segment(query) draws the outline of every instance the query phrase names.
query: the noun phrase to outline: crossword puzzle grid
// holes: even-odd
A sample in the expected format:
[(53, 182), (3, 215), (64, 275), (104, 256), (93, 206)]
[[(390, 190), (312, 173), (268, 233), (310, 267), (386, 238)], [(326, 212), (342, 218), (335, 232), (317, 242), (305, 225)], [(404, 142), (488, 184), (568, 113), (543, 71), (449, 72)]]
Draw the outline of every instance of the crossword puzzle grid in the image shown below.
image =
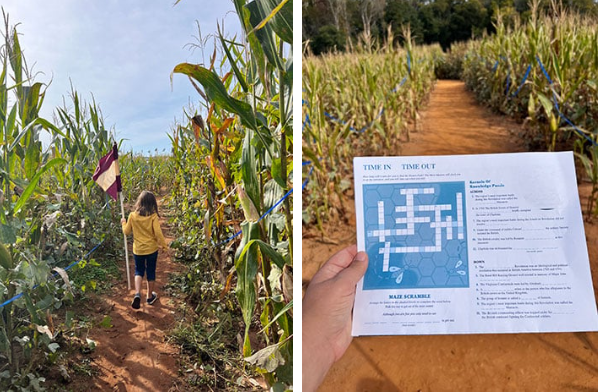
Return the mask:
[(463, 198), (465, 187), (463, 181), (453, 183), (399, 184), (364, 185), (364, 207), (366, 238), (366, 246), (371, 262), (364, 281), (364, 289), (441, 287), (468, 287), (467, 253)]

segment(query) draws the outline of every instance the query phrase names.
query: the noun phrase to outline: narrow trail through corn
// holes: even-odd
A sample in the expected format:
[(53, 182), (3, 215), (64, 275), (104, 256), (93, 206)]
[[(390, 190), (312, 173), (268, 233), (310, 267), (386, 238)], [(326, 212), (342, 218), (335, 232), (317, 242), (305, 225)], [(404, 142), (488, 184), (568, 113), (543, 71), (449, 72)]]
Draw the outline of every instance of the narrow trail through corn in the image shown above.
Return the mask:
[[(333, 366), (319, 391), (423, 391), (488, 390), (488, 386), (495, 386), (490, 390), (595, 390), (598, 386), (598, 333), (560, 333), (556, 334), (511, 334), (362, 337), (354, 339), (343, 358)], [(410, 156), (419, 155), (478, 154), (523, 151), (523, 146), (517, 142), (516, 134), (522, 129), (520, 125), (477, 104), (473, 96), (461, 81), (438, 81), (426, 109), (423, 113), (419, 131), (412, 133), (411, 141), (402, 145), (401, 150), (391, 153)], [(354, 200), (346, 200), (344, 204), (349, 206), (350, 225), (331, 225), (327, 236), (338, 243), (334, 245), (322, 243), (314, 233), (303, 240), (303, 280), (306, 284), (322, 264), (334, 253), (355, 241)], [(596, 283), (598, 253), (598, 225), (586, 224), (586, 233), (595, 287)], [(580, 193), (585, 198), (587, 184), (581, 184)]]
[(493, 114), (487, 109), (477, 104), (472, 94), (467, 91), (464, 83), (460, 81), (442, 80), (437, 82), (426, 109), (422, 114), (422, 131), (412, 133), (412, 141), (403, 145), (401, 155), (435, 155), (476, 154), (510, 152), (523, 151), (523, 146), (517, 143), (514, 134), (521, 126), (505, 117)]
[[(121, 267), (122, 281), (115, 282), (113, 291), (104, 295), (105, 304), (97, 310), (110, 317), (112, 328), (96, 327), (89, 331), (89, 338), (95, 341), (97, 345), (91, 356), (94, 367), (100, 371), (89, 381), (99, 390), (126, 391), (168, 391), (176, 385), (178, 372), (178, 349), (165, 341), (166, 333), (174, 326), (175, 320), (176, 299), (170, 297), (163, 287), (168, 281), (169, 275), (180, 270), (181, 266), (174, 261), (167, 252), (160, 251), (156, 271), (156, 288), (159, 298), (153, 305), (149, 305), (143, 300), (140, 311), (131, 309), (131, 300), (134, 294), (134, 289), (128, 291), (126, 283), (126, 275), (123, 260)], [(161, 208), (162, 217), (160, 221), (167, 244), (172, 241), (167, 219), (164, 215), (165, 211)], [(146, 287), (144, 281), (142, 285), (142, 299), (144, 299)], [(132, 249), (132, 242), (129, 236), (129, 248)], [(135, 268), (131, 256), (131, 269)]]

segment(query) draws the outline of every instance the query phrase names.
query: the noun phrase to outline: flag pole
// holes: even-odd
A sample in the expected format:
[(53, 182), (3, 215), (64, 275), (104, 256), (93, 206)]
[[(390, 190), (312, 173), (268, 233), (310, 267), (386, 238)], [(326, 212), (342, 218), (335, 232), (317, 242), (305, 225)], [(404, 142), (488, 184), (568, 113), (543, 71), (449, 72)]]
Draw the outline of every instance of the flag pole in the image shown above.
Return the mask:
[[(101, 158), (92, 177), (95, 182), (116, 201), (120, 194), (121, 210), (122, 219), (126, 219), (124, 211), (124, 197), (122, 193), (122, 187), (118, 162), (118, 147), (116, 142), (114, 142), (111, 152)], [(127, 274), (128, 288), (130, 291), (131, 285), (128, 250), (126, 234), (123, 232)]]
[[(121, 210), (121, 215), (122, 219), (126, 219), (124, 209), (124, 197), (122, 191), (122, 186), (120, 180), (120, 170), (118, 162), (118, 148), (116, 142), (114, 142), (113, 149), (113, 153), (116, 159), (114, 160), (116, 178), (117, 188), (118, 193), (120, 198)], [(128, 251), (127, 240), (127, 236), (123, 231), (124, 244), (125, 254), (126, 270), (127, 274), (128, 290), (131, 290), (131, 285), (130, 272)]]
[[(123, 233), (124, 239), (124, 243), (126, 262), (126, 267), (128, 286), (128, 290), (131, 290), (131, 282), (130, 275), (129, 260), (127, 242), (126, 234)], [(121, 214), (123, 219), (127, 219), (125, 218), (124, 207), (124, 199), (123, 194), (122, 192), (118, 192), (120, 196), (121, 208)]]

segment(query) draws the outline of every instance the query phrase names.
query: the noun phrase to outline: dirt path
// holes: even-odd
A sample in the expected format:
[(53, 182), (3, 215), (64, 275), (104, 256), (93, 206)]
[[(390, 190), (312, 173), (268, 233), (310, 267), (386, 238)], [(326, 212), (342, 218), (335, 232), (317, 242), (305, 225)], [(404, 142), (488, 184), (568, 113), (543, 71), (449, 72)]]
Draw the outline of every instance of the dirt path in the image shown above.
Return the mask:
[[(105, 296), (105, 303), (97, 309), (111, 318), (112, 327), (106, 328), (96, 327), (90, 331), (89, 338), (94, 340), (98, 346), (91, 355), (92, 363), (100, 371), (89, 382), (94, 390), (111, 391), (163, 391), (176, 390), (178, 367), (177, 358), (179, 350), (165, 342), (165, 334), (174, 324), (175, 302), (162, 288), (168, 281), (168, 275), (180, 271), (181, 267), (173, 261), (168, 253), (160, 251), (156, 271), (156, 285), (154, 290), (158, 293), (159, 299), (152, 305), (147, 305), (145, 301), (146, 283), (142, 282), (142, 300), (141, 309), (135, 310), (131, 308), (131, 302), (134, 295), (134, 263), (132, 253), (132, 242), (129, 237), (129, 258), (132, 290), (127, 289), (125, 267), (122, 268), (123, 281), (115, 284), (113, 292)], [(172, 241), (166, 219), (162, 217), (160, 221), (167, 243)]]
[[(346, 354), (329, 372), (320, 390), (325, 391), (534, 391), (564, 390), (598, 391), (598, 333), (559, 333), (555, 334), (507, 334), (363, 337), (354, 339)], [(512, 152), (522, 151), (522, 146), (515, 142), (512, 133), (520, 129), (518, 125), (477, 105), (462, 83), (457, 81), (439, 81), (431, 97), (428, 109), (423, 115), (422, 132), (412, 134), (412, 141), (402, 147), (401, 155), (434, 155)], [(319, 267), (334, 253), (355, 241), (354, 223), (348, 226), (338, 225), (328, 236), (339, 245), (322, 244), (313, 233), (303, 233), (308, 238), (303, 240), (303, 280), (307, 283)], [(598, 225), (585, 224), (594, 284), (598, 288)], [(582, 200), (587, 196), (588, 186), (579, 187)], [(354, 205), (354, 200), (347, 200), (346, 205)]]

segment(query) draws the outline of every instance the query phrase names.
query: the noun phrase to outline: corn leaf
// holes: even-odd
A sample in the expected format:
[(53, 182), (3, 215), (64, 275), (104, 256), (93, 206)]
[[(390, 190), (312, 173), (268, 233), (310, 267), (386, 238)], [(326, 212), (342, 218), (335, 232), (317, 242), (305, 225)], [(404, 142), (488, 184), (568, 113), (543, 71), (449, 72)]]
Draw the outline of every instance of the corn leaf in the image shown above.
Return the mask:
[[(293, 306), (289, 307), (282, 302), (274, 302), (273, 304), (274, 312), (278, 315), (277, 323), (284, 332), (280, 337), (280, 341), (282, 341), (292, 334), (292, 326), (290, 321), (291, 319), (287, 312), (292, 313)], [(285, 307), (288, 310), (284, 310)]]
[(13, 70), (13, 75), (17, 88), (18, 96), (22, 98), (22, 85), (21, 87), (23, 81), (22, 76), (23, 71), (22, 62), (22, 53), (19, 42), (16, 28), (13, 28), (10, 38), (8, 50), (10, 63)]
[(30, 130), (34, 129), (34, 127), (40, 123), (40, 119), (39, 118), (31, 122), (20, 131), (12, 142), (9, 148), (9, 152), (12, 152), (19, 144), (21, 140)]
[(280, 158), (276, 158), (272, 160), (272, 165), (271, 174), (273, 178), (276, 182), (279, 185), (284, 189), (288, 188), (285, 182), (282, 177), (282, 173), (281, 160)]
[(253, 202), (247, 195), (245, 191), (242, 186), (237, 186), (237, 190), (239, 201), (243, 210), (246, 221), (251, 222), (258, 222), (260, 217), (260, 216)]
[(268, 372), (273, 373), (280, 366), (285, 365), (285, 361), (280, 351), (280, 348), (278, 344), (274, 345), (268, 346), (260, 350), (254, 354), (245, 358), (245, 362), (246, 361), (255, 366), (259, 368), (264, 369)]
[(44, 85), (38, 82), (29, 87), (24, 88), (24, 93), (25, 97), (24, 102), (22, 109), (22, 113), (21, 117), (24, 124), (28, 124), (29, 122), (33, 121), (38, 114), (39, 106), (41, 102), (39, 101), (43, 100), (43, 94), (44, 93), (40, 94), (41, 87)]
[[(263, 81), (266, 76), (266, 62), (264, 52), (260, 43), (255, 34), (249, 34), (253, 27), (250, 21), (250, 11), (245, 6), (246, 2), (243, 0), (234, 0), (235, 5), (241, 24), (244, 28), (251, 51), (252, 55), (250, 60), (257, 68), (258, 73)], [(254, 76), (248, 74), (246, 78), (250, 81), (254, 79)], [(250, 66), (246, 68), (251, 72), (253, 67)]]
[(6, 270), (13, 268), (13, 263), (12, 258), (10, 254), (4, 245), (3, 242), (0, 242), (0, 266), (1, 266)]
[(274, 0), (258, 0), (257, 3), (260, 8), (262, 13), (267, 15), (255, 28), (256, 31), (264, 27), (267, 23), (282, 40), (292, 45), (293, 7), (293, 0), (287, 0), (278, 1)]
[(229, 49), (221, 32), (220, 33), (220, 28), (218, 25), (219, 32), (219, 36), (221, 43), (223, 49), (228, 59), (235, 76), (241, 85), (242, 89), (246, 92), (249, 91), (249, 87), (246, 82), (245, 77), (240, 71), (236, 63), (238, 59), (234, 59)]
[(538, 97), (545, 111), (546, 115), (548, 115), (552, 112), (553, 106), (552, 102), (543, 94), (539, 92), (538, 93)]
[(30, 181), (36, 172), (40, 162), (41, 143), (35, 142), (30, 142), (27, 146), (26, 150), (24, 166), (27, 179)]
[(267, 24), (262, 28), (258, 30), (254, 30), (267, 15), (261, 7), (257, 0), (255, 0), (245, 5), (245, 9), (249, 10), (249, 23), (253, 30), (253, 34), (248, 33), (248, 38), (255, 35), (269, 63), (277, 69), (283, 69), (283, 64), (277, 53), (277, 47), (275, 37), (273, 31), (269, 25)]
[(243, 124), (253, 129), (257, 129), (257, 121), (250, 105), (242, 101), (235, 99), (228, 94), (224, 85), (218, 76), (213, 72), (201, 66), (187, 63), (181, 63), (174, 68), (173, 73), (180, 73), (191, 77), (197, 81), (202, 85), (209, 100), (215, 103), (228, 112), (236, 114), (240, 117)]
[(259, 238), (259, 227), (257, 222), (244, 222), (241, 226), (243, 234), (242, 244), (239, 248), (241, 252), (235, 262), (235, 269), (237, 273), (237, 284), (236, 293), (242, 312), (245, 325), (244, 341), (243, 346), (243, 355), (246, 357), (251, 355), (251, 345), (249, 339), (249, 330), (256, 303), (256, 293), (254, 281), (256, 277), (259, 265), (259, 247), (253, 245), (255, 244), (249, 239), (254, 238)]
[(263, 327), (261, 332), (265, 330), (271, 326), (277, 319), (283, 315), (293, 307), (293, 302), (292, 300), (287, 304), (277, 313), (275, 317), (271, 319), (269, 323)]
[(43, 166), (40, 171), (38, 171), (31, 181), (27, 187), (23, 192), (15, 205), (13, 210), (13, 214), (18, 213), (32, 195), (36, 187), (39, 180), (44, 173), (51, 168), (57, 165), (64, 164), (68, 163), (64, 159), (60, 158), (54, 158)]
[(249, 197), (258, 210), (259, 213), (260, 199), (261, 201), (260, 193), (259, 180), (257, 174), (257, 167), (255, 155), (255, 147), (252, 145), (253, 131), (247, 130), (244, 140), (241, 158), (239, 164), (244, 187)]

